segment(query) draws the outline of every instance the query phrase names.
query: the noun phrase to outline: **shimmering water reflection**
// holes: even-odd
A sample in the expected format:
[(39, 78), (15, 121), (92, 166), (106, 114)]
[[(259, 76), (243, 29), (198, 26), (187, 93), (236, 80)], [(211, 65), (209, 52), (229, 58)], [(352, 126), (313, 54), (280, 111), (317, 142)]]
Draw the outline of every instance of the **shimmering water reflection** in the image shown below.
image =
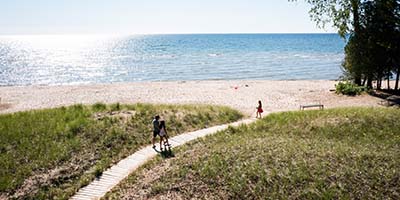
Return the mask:
[(208, 34), (202, 35), (162, 35), (114, 36), (76, 36), (66, 35), (14, 36), (0, 36), (0, 85), (47, 85), (146, 81), (174, 80), (247, 79), (284, 80), (289, 79), (336, 79), (341, 73), (340, 65), (344, 57), (343, 53), (344, 41), (335, 34)]

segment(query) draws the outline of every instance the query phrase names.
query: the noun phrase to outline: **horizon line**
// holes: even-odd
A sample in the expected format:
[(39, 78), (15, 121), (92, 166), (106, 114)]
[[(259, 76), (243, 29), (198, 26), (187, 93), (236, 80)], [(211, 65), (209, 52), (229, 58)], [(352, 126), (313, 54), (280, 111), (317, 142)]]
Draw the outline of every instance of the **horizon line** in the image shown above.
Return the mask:
[(137, 36), (144, 35), (246, 35), (244, 34), (251, 35), (255, 35), (268, 34), (272, 35), (277, 34), (339, 34), (336, 32), (237, 32), (215, 33), (198, 33), (192, 32), (194, 33), (129, 33), (113, 33), (109, 34), (105, 33), (42, 33), (20, 34), (1, 34), (0, 32), (0, 36), (54, 36), (83, 36), (87, 35), (104, 36), (132, 36), (139, 35)]

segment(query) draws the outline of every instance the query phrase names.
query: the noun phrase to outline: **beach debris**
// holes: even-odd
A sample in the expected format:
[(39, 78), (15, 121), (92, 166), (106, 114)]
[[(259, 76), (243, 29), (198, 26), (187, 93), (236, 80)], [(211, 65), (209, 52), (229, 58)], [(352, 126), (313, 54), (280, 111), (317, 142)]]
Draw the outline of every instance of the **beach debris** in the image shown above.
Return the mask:
[(250, 86), (246, 84), (245, 87), (249, 87)]
[(3, 104), (2, 99), (0, 96), (0, 110), (5, 110), (11, 108), (11, 104), (7, 103), (4, 102)]
[(229, 87), (235, 90), (239, 89), (239, 86), (235, 85), (233, 86), (231, 86)]

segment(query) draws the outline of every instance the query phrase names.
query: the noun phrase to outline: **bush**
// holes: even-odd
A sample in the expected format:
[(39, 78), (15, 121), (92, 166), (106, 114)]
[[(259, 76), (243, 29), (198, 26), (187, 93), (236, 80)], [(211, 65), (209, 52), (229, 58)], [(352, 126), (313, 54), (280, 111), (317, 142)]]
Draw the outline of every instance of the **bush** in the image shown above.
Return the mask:
[(350, 82), (339, 82), (336, 86), (335, 84), (336, 89), (336, 93), (339, 94), (349, 95), (352, 96), (359, 95), (363, 92), (367, 90), (367, 88), (363, 86), (359, 86)]

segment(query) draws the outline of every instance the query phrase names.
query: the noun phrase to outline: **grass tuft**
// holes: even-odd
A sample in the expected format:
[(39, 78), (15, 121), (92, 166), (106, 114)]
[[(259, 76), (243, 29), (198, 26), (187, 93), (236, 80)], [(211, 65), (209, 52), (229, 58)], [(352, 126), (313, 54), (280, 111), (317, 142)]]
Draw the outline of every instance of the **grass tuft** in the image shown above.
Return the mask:
[(98, 103), (93, 104), (92, 107), (92, 108), (94, 112), (98, 112), (106, 110), (107, 106), (106, 104), (98, 102)]

